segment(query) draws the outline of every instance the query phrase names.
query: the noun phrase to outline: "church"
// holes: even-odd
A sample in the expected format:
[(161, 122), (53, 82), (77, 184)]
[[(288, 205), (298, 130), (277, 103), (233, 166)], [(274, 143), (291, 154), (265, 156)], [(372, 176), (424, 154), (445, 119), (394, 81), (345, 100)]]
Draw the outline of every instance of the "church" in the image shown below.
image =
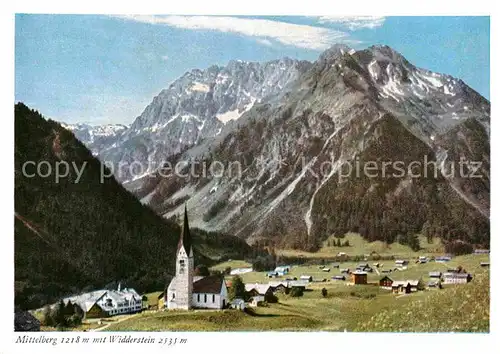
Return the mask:
[(203, 277), (194, 276), (194, 257), (186, 207), (184, 213), (184, 219), (180, 238), (177, 246), (176, 261), (176, 272), (175, 276), (170, 283), (164, 297), (163, 302), (169, 310), (188, 310), (193, 308), (220, 309), (227, 307), (228, 303), (228, 293), (226, 284), (222, 276), (215, 275)]

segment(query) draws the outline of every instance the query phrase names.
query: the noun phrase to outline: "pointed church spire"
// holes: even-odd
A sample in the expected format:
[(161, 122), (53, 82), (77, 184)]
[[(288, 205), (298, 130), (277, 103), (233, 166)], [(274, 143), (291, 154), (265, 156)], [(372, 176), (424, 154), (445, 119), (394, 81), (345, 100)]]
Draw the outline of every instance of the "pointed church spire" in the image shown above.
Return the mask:
[(187, 212), (187, 206), (185, 203), (184, 218), (181, 234), (178, 245), (178, 251), (183, 245), (187, 254), (189, 255), (192, 247), (191, 238), (190, 234), (189, 227)]

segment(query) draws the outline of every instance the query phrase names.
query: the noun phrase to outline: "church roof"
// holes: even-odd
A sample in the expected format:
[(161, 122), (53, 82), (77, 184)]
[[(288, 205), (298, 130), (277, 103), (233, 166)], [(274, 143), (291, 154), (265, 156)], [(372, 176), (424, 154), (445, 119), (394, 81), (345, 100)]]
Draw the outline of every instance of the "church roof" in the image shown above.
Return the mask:
[(193, 285), (193, 293), (203, 293), (220, 294), (224, 280), (223, 277), (216, 275), (207, 276), (194, 282)]
[(187, 212), (187, 208), (185, 205), (184, 215), (184, 219), (182, 227), (181, 235), (179, 239), (177, 250), (178, 252), (183, 245), (185, 250), (188, 255), (189, 255), (191, 250), (192, 244), (190, 232), (189, 227)]

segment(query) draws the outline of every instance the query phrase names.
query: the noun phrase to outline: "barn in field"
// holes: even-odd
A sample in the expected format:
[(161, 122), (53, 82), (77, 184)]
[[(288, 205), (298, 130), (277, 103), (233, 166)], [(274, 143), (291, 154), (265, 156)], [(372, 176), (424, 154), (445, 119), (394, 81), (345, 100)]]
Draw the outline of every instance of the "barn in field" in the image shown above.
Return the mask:
[(367, 272), (357, 271), (356, 271), (351, 274), (352, 283), (356, 285), (363, 285), (367, 284)]
[(385, 276), (379, 280), (379, 286), (382, 288), (387, 289), (391, 289), (392, 287), (393, 281), (390, 277), (386, 276)]

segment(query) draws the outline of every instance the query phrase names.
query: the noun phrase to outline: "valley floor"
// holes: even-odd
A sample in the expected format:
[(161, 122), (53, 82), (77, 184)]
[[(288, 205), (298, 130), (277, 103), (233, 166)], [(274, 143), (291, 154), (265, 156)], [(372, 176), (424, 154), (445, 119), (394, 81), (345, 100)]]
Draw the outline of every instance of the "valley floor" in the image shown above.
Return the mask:
[[(415, 331), (429, 332), (440, 331), (489, 332), (489, 269), (481, 267), (480, 262), (489, 261), (489, 255), (468, 255), (454, 258), (447, 264), (433, 262), (425, 264), (410, 263), (408, 269), (390, 274), (394, 280), (422, 278), (425, 283), (428, 279), (428, 272), (434, 270), (442, 271), (452, 267), (462, 266), (475, 277), (470, 283), (462, 285), (447, 285), (441, 290), (427, 290), (405, 295), (395, 295), (374, 285), (349, 285), (345, 282), (339, 281), (313, 282), (302, 297), (294, 298), (287, 295), (278, 295), (279, 303), (255, 308), (255, 313), (250, 314), (235, 310), (212, 311), (208, 310), (195, 310), (187, 312), (167, 311), (149, 311), (107, 326), (104, 330), (111, 331), (315, 331)], [(339, 270), (335, 269), (328, 273), (321, 272), (318, 266), (293, 266), (289, 276), (312, 275), (315, 279), (326, 278), (338, 274)], [(254, 272), (241, 275), (245, 282), (268, 282), (264, 272)], [(369, 282), (381, 278), (375, 273), (370, 273)], [(327, 297), (322, 297), (321, 288), (326, 288), (328, 292)], [(340, 267), (350, 267), (343, 263)]]

